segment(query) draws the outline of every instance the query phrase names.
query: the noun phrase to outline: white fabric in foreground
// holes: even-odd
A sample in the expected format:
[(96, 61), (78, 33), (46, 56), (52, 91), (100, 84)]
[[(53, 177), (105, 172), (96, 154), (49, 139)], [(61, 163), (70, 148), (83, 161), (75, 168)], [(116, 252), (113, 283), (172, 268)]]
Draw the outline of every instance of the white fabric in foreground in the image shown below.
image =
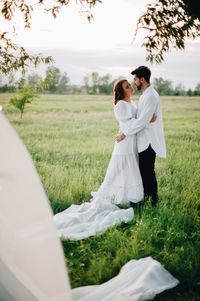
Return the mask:
[(178, 280), (174, 278), (171, 274), (162, 267), (160, 263), (150, 257), (147, 257), (142, 259), (136, 260), (132, 260), (125, 264), (118, 275), (105, 283), (99, 285), (80, 287), (72, 290), (72, 294), (73, 300), (80, 301), (137, 301), (152, 300), (156, 294), (160, 293), (167, 289), (175, 287), (179, 282)]
[(7, 301), (41, 301), (67, 301), (71, 300), (69, 283), (66, 271), (62, 249), (53, 222), (53, 216), (46, 196), (29, 154), (1, 111), (0, 112), (0, 139), (1, 143), (0, 150), (0, 300)]

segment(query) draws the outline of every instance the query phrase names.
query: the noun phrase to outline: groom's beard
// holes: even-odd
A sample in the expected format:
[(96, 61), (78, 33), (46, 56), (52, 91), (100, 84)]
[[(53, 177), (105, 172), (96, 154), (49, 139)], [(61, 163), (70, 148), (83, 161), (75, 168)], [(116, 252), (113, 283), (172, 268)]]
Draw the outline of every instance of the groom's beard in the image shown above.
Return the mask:
[(142, 83), (139, 81), (137, 85), (135, 86), (137, 86), (137, 90), (140, 91), (142, 87)]

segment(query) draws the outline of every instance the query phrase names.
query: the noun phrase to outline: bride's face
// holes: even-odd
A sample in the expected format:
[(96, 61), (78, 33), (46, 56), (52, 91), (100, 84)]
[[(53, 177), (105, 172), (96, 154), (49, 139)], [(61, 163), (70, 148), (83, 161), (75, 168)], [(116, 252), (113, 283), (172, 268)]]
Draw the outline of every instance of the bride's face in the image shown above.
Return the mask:
[(125, 96), (130, 96), (136, 91), (134, 89), (128, 81), (124, 81), (126, 82), (123, 82), (122, 86)]

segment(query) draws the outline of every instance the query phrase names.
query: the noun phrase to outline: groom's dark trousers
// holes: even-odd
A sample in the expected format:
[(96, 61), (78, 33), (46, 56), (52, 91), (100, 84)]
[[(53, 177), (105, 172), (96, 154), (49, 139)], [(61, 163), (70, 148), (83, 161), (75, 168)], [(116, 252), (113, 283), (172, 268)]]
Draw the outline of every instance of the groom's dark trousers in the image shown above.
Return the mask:
[(154, 150), (152, 148), (150, 144), (149, 147), (145, 150), (139, 153), (139, 167), (143, 183), (144, 189), (144, 197), (146, 198), (150, 198), (153, 204), (156, 204), (158, 200), (157, 191), (157, 183), (156, 176), (154, 168), (155, 168), (155, 162), (156, 154)]

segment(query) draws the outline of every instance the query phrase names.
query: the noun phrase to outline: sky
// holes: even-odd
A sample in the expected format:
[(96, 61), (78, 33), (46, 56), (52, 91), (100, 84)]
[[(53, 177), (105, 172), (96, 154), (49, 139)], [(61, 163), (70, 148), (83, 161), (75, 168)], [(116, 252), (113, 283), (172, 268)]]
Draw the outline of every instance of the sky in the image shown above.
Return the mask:
[[(152, 78), (159, 77), (170, 80), (176, 85), (182, 83), (186, 89), (191, 88), (193, 89), (200, 80), (200, 61), (199, 57), (200, 51), (200, 39), (195, 41), (187, 41), (185, 51), (177, 51), (173, 50), (165, 55), (165, 62), (160, 65), (156, 64), (150, 65), (146, 60), (146, 51), (141, 46), (145, 32), (140, 32), (133, 42), (133, 38), (137, 22), (139, 17), (145, 10), (147, 3), (153, 2), (149, 0), (104, 0), (103, 4), (98, 4), (93, 11), (94, 20), (90, 24), (85, 16), (80, 14), (80, 7), (73, 1), (63, 9), (61, 11), (59, 16), (55, 19), (49, 14), (44, 14), (43, 9), (36, 9), (35, 13), (32, 18), (32, 26), (31, 30), (24, 30), (21, 21), (21, 17), (17, 16), (15, 20), (15, 24), (18, 34), (15, 38), (16, 42), (28, 48), (31, 53), (41, 53), (44, 55), (52, 55), (54, 59), (54, 65), (60, 68), (61, 72), (67, 72), (72, 84), (82, 84), (85, 75), (95, 71), (102, 75), (109, 73), (113, 79), (122, 76), (131, 81), (130, 72), (140, 65), (146, 65), (150, 67), (152, 71)], [(47, 66), (43, 66), (35, 71), (39, 73), (43, 73)]]

